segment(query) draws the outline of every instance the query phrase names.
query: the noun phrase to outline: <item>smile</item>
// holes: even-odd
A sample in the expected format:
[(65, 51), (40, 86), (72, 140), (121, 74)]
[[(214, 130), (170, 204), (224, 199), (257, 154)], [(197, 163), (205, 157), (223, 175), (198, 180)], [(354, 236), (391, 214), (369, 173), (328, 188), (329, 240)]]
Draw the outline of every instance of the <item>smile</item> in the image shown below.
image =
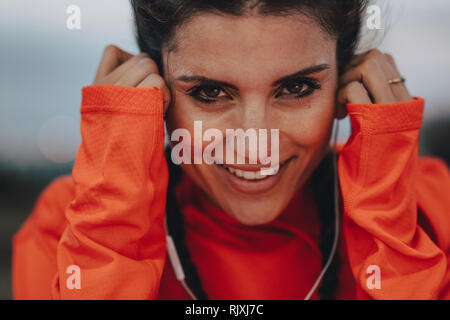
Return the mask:
[(265, 175), (261, 174), (261, 170), (263, 167), (259, 165), (228, 165), (216, 163), (221, 170), (220, 171), (232, 188), (242, 193), (247, 193), (251, 194), (267, 192), (273, 188), (278, 184), (286, 170), (287, 164), (297, 157), (292, 157), (280, 164), (280, 167), (277, 173), (273, 175)]
[(223, 165), (227, 170), (236, 176), (242, 178), (246, 180), (259, 180), (264, 179), (268, 177), (268, 175), (262, 175), (260, 171), (246, 171), (229, 167), (225, 165)]

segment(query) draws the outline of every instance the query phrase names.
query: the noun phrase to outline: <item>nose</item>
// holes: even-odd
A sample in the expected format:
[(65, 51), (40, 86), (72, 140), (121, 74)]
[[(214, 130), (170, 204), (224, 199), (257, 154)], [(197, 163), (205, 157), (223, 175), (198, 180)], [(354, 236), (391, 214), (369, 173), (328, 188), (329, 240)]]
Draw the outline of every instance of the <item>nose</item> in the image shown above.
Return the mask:
[[(270, 114), (269, 106), (264, 97), (255, 95), (253, 96), (248, 96), (243, 102), (239, 111), (238, 118), (236, 122), (236, 129), (242, 129), (245, 133), (246, 137), (245, 142), (245, 147), (241, 148), (237, 147), (234, 151), (238, 159), (240, 159), (246, 163), (255, 163), (259, 164), (266, 163), (266, 159), (271, 150), (271, 141), (269, 124), (270, 120), (269, 118)], [(255, 139), (249, 138), (254, 137)]]
[(241, 128), (245, 130), (250, 129), (254, 129), (258, 131), (258, 129), (268, 129), (268, 111), (267, 103), (263, 97), (254, 95), (246, 98), (242, 105), (241, 112), (241, 118), (240, 120)]

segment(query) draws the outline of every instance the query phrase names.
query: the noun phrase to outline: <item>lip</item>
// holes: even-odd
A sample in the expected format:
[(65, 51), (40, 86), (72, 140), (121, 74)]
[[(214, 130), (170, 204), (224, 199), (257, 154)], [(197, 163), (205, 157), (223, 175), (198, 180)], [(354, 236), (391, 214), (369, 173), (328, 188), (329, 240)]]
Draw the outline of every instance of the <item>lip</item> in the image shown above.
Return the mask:
[[(269, 169), (270, 165), (247, 164), (226, 164), (226, 166), (230, 168), (235, 169), (246, 171), (259, 171), (263, 169)], [(290, 161), (293, 157), (290, 158), (282, 162), (280, 162), (280, 168)]]
[[(294, 157), (293, 157), (281, 164), (277, 174), (268, 176), (269, 177), (259, 180), (246, 180), (242, 178), (236, 176), (227, 170), (224, 166), (216, 164), (221, 175), (222, 175), (232, 188), (239, 192), (249, 194), (256, 194), (263, 193), (267, 192), (271, 190), (278, 184), (285, 172), (289, 164)], [(251, 171), (257, 171), (265, 167), (254, 165), (256, 166), (242, 165), (226, 165), (229, 167), (242, 170)]]

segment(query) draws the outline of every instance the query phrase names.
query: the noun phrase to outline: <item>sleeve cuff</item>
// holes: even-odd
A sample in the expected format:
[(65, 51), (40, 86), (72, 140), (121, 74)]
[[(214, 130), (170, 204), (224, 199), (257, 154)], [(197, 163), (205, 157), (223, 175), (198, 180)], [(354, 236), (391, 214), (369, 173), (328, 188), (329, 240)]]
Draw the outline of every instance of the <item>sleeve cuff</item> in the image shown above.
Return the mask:
[(82, 94), (81, 113), (92, 112), (117, 112), (126, 113), (149, 114), (163, 114), (163, 100), (164, 98), (161, 89), (155, 86), (151, 88), (141, 88), (110, 85), (90, 85), (82, 88)]
[(360, 126), (360, 133), (366, 135), (387, 133), (394, 132), (421, 129), (425, 100), (419, 97), (413, 97), (413, 100), (388, 104), (362, 104), (348, 103), (346, 106), (352, 125), (357, 124)]

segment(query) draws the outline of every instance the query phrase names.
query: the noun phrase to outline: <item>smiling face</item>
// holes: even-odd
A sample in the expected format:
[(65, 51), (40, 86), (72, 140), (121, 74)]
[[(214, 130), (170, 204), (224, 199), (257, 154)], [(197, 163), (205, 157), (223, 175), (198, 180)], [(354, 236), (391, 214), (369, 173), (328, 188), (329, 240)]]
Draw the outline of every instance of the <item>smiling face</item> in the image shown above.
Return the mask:
[[(213, 203), (243, 224), (256, 225), (270, 222), (284, 210), (298, 189), (302, 187), (321, 160), (328, 148), (335, 111), (335, 93), (337, 86), (336, 41), (312, 20), (302, 15), (275, 16), (250, 15), (238, 17), (205, 13), (195, 16), (177, 30), (174, 41), (176, 47), (168, 53), (163, 50), (165, 78), (170, 84), (175, 101), (167, 114), (167, 125), (169, 133), (178, 128), (187, 129), (194, 138), (194, 121), (202, 121), (203, 132), (211, 128), (219, 129), (225, 138), (226, 129), (279, 129), (279, 160), (282, 165), (276, 175), (256, 180), (251, 172), (260, 169), (261, 165), (229, 165), (230, 170), (218, 164), (182, 164), (183, 170), (206, 194)], [(202, 148), (206, 148), (210, 142), (203, 142)]]

